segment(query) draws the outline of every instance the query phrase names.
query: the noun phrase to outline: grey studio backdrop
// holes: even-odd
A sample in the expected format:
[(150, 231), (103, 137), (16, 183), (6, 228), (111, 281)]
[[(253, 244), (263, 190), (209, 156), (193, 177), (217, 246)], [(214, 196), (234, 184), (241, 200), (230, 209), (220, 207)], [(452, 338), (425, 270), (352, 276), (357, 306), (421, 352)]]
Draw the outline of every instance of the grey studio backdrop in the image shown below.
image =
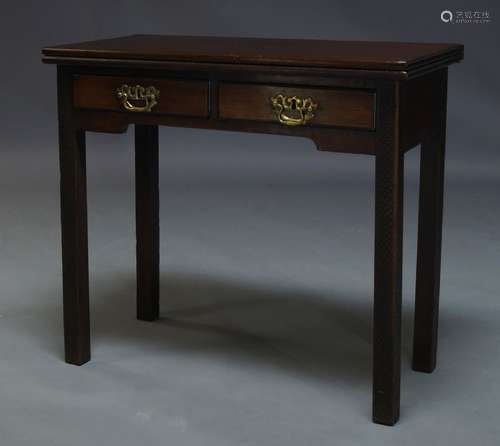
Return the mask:
[[(498, 445), (500, 341), (499, 272), (499, 53), (500, 8), (494, 2), (302, 1), (37, 1), (19, 0), (2, 4), (0, 92), (0, 445), (229, 445), (450, 445)], [(133, 128), (123, 135), (87, 134), (87, 152), (93, 361), (80, 368), (63, 363), (57, 133), (55, 67), (40, 64), (41, 46), (134, 33), (157, 33), (301, 38), (464, 42), (465, 62), (450, 67), (439, 362), (432, 376), (410, 371), (415, 266), (419, 148), (406, 155), (402, 417), (396, 428), (386, 428), (371, 424), (371, 342), (374, 160), (369, 157), (318, 152), (308, 139), (169, 128), (161, 128), (161, 321), (150, 323), (135, 321), (135, 274)], [(439, 19), (442, 10), (489, 12), (489, 24), (446, 24)]]

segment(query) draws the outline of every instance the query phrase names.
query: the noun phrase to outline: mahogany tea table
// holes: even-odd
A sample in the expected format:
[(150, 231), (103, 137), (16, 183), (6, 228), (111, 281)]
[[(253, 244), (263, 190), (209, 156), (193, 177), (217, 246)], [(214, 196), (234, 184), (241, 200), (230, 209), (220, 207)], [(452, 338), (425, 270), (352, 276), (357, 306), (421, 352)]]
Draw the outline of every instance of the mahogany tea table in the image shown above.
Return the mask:
[(400, 408), (403, 170), (404, 153), (417, 145), (421, 146), (415, 321), (414, 326), (413, 370), (430, 372), (435, 368), (438, 325), (448, 65), (463, 60), (463, 46), (458, 44), (300, 40), (146, 35), (135, 35), (111, 39), (43, 48), (43, 62), (57, 64), (57, 78), (60, 154), (62, 243), (65, 354), (67, 363), (80, 365), (90, 360), (89, 299), (85, 142), (86, 131), (124, 133), (130, 124), (135, 125), (135, 153), (137, 265), (137, 318), (152, 321), (159, 317), (159, 246), (158, 125), (292, 135), (310, 138), (319, 150), (373, 155), (375, 159), (375, 238), (373, 346), (373, 421), (391, 426), (398, 420)]

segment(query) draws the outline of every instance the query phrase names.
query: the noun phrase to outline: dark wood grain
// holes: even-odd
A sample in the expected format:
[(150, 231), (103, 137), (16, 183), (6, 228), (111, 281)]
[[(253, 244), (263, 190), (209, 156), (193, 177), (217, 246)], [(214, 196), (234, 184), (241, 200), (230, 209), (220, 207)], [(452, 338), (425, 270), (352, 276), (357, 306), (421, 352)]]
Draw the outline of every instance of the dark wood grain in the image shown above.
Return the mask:
[(86, 173), (85, 132), (74, 126), (71, 100), (72, 78), (61, 66), (58, 70), (58, 102), (59, 124), (61, 216), (62, 248), (65, 356), (66, 362), (77, 365), (81, 365), (90, 360), (89, 296), (88, 279), (88, 246), (87, 223)]
[(443, 70), (433, 76), (433, 85), (429, 87), (435, 100), (429, 111), (431, 122), (425, 133), (421, 146), (419, 214), (417, 261), (413, 359), (412, 366), (414, 370), (431, 373), (436, 366), (438, 327), (441, 257), (441, 248), (442, 226), (446, 128), (447, 90), (447, 70)]
[(124, 84), (131, 85), (139, 84), (145, 87), (153, 86), (160, 91), (158, 102), (153, 108), (152, 113), (188, 116), (208, 117), (208, 81), (193, 81), (125, 76), (108, 76), (76, 75), (74, 83), (74, 105), (78, 108), (118, 111), (124, 111), (123, 107), (117, 97), (117, 89)]
[(135, 125), (135, 160), (136, 202), (136, 231), (137, 245), (136, 249), (137, 263), (137, 318), (141, 320), (152, 321), (158, 318), (159, 314), (159, 204), (158, 127), (151, 125)]
[[(118, 133), (124, 132), (130, 124), (146, 124), (249, 132), (278, 134), (311, 138), (319, 150), (370, 154), (374, 154), (374, 133), (370, 131), (358, 131), (348, 128), (334, 128), (305, 126), (293, 127), (285, 126), (277, 122), (218, 119), (218, 93), (220, 84), (239, 79), (280, 84), (286, 80), (289, 88), (300, 88), (301, 84), (310, 85), (309, 89), (323, 87), (327, 89), (346, 89), (350, 91), (362, 90), (373, 94), (376, 84), (373, 80), (296, 76), (280, 73), (269, 73), (265, 70), (258, 73), (242, 70), (238, 73), (231, 71), (204, 72), (194, 71), (167, 73), (161, 72), (162, 76), (181, 75), (187, 79), (198, 79), (203, 74), (209, 81), (209, 119), (169, 114), (116, 112), (109, 110), (85, 109), (79, 108), (74, 112), (78, 117), (77, 121), (80, 128), (92, 131)], [(92, 78), (100, 76), (123, 77), (124, 72), (138, 81), (143, 73), (144, 80), (154, 78), (155, 71), (146, 69), (142, 70), (135, 69), (121, 70), (114, 67), (106, 68), (76, 67), (71, 66), (76, 79), (82, 76)], [(340, 103), (340, 108), (345, 107)]]
[(443, 72), (446, 73), (447, 68), (443, 68), (426, 75), (400, 83), (400, 138), (402, 148), (406, 151), (418, 145), (433, 126), (436, 108), (440, 107), (436, 100), (441, 93), (437, 90), (442, 81)]
[(390, 70), (407, 70), (451, 56), (457, 61), (462, 58), (463, 46), (459, 44), (432, 43), (379, 42), (277, 39), (193, 36), (151, 35), (134, 35), (117, 38), (47, 47), (43, 49), (43, 55), (55, 57), (100, 58), (134, 60), (134, 59), (147, 60), (200, 62), (239, 64), (248, 64), (342, 68)]
[[(421, 143), (421, 176), (413, 369), (432, 372), (436, 361), (440, 267), (446, 103), (447, 66), (463, 58), (463, 45), (380, 42), (351, 42), (151, 36), (131, 36), (122, 38), (45, 48), (43, 61), (58, 64), (58, 97), (59, 102), (64, 309), (66, 361), (80, 365), (90, 358), (85, 156), (85, 131), (121, 133), (133, 124), (136, 128), (137, 305), (137, 318), (154, 321), (159, 315), (159, 252), (158, 125), (245, 132), (265, 133), (309, 138), (322, 150), (375, 155), (375, 231), (373, 361), (373, 421), (391, 426), (398, 420), (400, 407), (403, 168), (405, 151)], [(277, 93), (313, 97), (319, 104), (315, 119), (306, 125), (290, 127), (277, 122), (269, 103), (269, 97)], [(125, 111), (115, 98), (116, 89), (123, 83), (160, 86), (162, 102), (150, 113)]]
[(318, 106), (308, 126), (314, 126), (321, 125), (373, 129), (375, 124), (375, 112), (374, 108), (375, 100), (374, 92), (365, 90), (345, 89), (299, 88), (294, 86), (226, 83), (220, 83), (218, 91), (218, 105), (219, 111), (218, 116), (222, 119), (233, 119), (259, 121), (277, 122), (277, 118), (272, 108), (270, 98), (280, 94), (287, 96), (297, 96), (303, 98), (311, 98)]
[(403, 198), (404, 155), (400, 148), (398, 123), (399, 109), (399, 85), (391, 83), (381, 85), (377, 92), (378, 100), (377, 113), (379, 120), (376, 145), (375, 190), (375, 259), (373, 351), (373, 419), (376, 423), (391, 425), (395, 424), (399, 417), (400, 405), (401, 331), (402, 250)]
[(130, 124), (146, 124), (230, 131), (260, 133), (302, 137), (312, 140), (319, 150), (336, 152), (370, 154), (374, 154), (375, 140), (375, 133), (370, 131), (363, 131), (345, 128), (313, 127), (309, 126), (291, 127), (276, 123), (212, 119), (201, 119), (139, 113), (105, 112), (85, 110), (79, 110), (77, 114), (79, 127), (86, 130), (98, 132), (121, 133), (125, 132)]
[(368, 81), (380, 79), (389, 80), (402, 80), (413, 79), (448, 66), (452, 63), (459, 62), (463, 57), (450, 56), (425, 65), (420, 65), (411, 69), (393, 70), (360, 69), (350, 68), (333, 68), (298, 66), (258, 65), (219, 63), (207, 63), (188, 61), (183, 62), (131, 59), (119, 59), (79, 57), (69, 57), (43, 56), (43, 62), (49, 64), (55, 64), (76, 67), (83, 70), (90, 68), (96, 69), (135, 70), (139, 69), (161, 73), (184, 73), (188, 76), (194, 74), (198, 76), (202, 74), (223, 75), (231, 74), (240, 81), (250, 77), (252, 82), (270, 75), (280, 76), (299, 83), (300, 78), (307, 78), (311, 81), (315, 79), (336, 79), (352, 81)]

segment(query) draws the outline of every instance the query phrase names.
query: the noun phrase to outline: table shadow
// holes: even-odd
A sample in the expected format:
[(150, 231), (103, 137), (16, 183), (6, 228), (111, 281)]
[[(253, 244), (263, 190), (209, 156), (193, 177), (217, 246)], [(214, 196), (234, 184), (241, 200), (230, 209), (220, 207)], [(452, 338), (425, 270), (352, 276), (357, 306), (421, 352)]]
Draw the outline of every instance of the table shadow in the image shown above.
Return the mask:
[[(95, 299), (92, 306), (93, 325), (92, 342), (95, 347), (112, 342), (116, 345), (135, 343), (149, 350), (157, 350), (166, 355), (174, 349), (187, 354), (220, 357), (226, 360), (262, 367), (272, 367), (322, 380), (341, 380), (347, 383), (371, 383), (372, 332), (372, 296), (329, 294), (316, 290), (275, 284), (262, 284), (246, 281), (189, 273), (166, 273), (161, 276), (160, 319), (153, 322), (135, 321), (135, 281), (125, 276), (116, 287), (110, 286)], [(411, 347), (408, 341), (403, 341), (403, 354), (408, 360)], [(412, 327), (412, 315), (404, 314), (404, 326)]]

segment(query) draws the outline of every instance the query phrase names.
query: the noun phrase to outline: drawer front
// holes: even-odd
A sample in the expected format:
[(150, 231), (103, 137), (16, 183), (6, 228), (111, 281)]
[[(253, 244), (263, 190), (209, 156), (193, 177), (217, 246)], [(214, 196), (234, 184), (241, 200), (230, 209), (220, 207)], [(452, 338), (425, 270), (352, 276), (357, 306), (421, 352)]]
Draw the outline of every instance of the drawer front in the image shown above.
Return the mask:
[(219, 118), (257, 121), (276, 122), (284, 125), (297, 126), (303, 125), (314, 126), (329, 126), (348, 127), (364, 129), (375, 129), (375, 93), (367, 90), (324, 88), (307, 88), (272, 85), (242, 84), (236, 83), (222, 83), (219, 87)]
[(209, 109), (208, 102), (208, 81), (199, 81), (164, 79), (124, 77), (80, 75), (74, 78), (74, 106), (78, 108), (118, 111), (175, 115), (201, 117), (207, 117)]

